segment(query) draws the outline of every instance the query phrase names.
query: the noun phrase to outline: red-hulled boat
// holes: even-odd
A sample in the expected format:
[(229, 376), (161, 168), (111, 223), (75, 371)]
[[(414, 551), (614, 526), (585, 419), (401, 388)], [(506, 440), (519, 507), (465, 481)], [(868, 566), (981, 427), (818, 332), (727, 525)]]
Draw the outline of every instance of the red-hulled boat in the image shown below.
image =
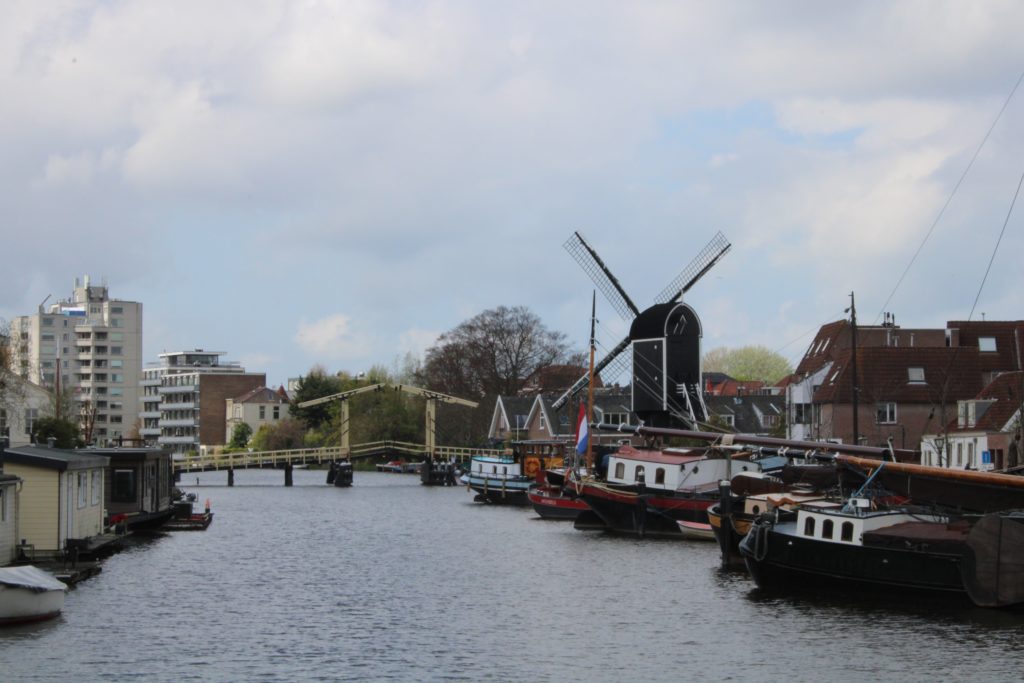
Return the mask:
[(542, 518), (546, 519), (574, 521), (581, 512), (589, 509), (586, 503), (575, 494), (573, 483), (555, 484), (548, 481), (547, 483), (532, 485), (527, 494), (529, 500), (537, 514)]

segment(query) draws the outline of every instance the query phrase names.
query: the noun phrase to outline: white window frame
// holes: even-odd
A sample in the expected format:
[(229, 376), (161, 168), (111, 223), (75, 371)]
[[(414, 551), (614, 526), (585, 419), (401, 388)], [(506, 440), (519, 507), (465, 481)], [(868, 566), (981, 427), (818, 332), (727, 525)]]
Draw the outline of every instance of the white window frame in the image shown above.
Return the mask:
[(978, 344), (980, 352), (997, 352), (997, 343), (995, 337), (987, 336), (985, 337), (979, 337)]
[[(876, 424), (896, 424), (898, 419), (897, 412), (897, 406), (896, 402), (880, 402), (876, 404)], [(883, 420), (882, 411), (886, 412)]]
[(77, 508), (82, 509), (87, 506), (88, 498), (88, 489), (89, 481), (87, 472), (77, 472)]
[(101, 470), (94, 470), (91, 474), (91, 504), (94, 506), (101, 503), (102, 482), (101, 478), (103, 474)]

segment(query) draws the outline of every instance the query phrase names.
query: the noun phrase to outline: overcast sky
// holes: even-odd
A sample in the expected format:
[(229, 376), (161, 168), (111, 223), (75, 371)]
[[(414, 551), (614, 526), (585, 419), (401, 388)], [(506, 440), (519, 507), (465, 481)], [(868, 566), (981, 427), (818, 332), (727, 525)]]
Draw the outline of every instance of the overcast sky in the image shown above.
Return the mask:
[[(575, 229), (585, 234), (640, 306), (649, 303), (719, 229), (733, 243), (731, 252), (687, 297), (704, 321), (704, 348), (761, 344), (798, 359), (821, 323), (841, 318), (854, 290), (861, 323), (874, 322), (948, 198), (953, 200), (887, 307), (900, 325), (937, 327), (969, 315), (1024, 168), (1024, 88), (1012, 99), (963, 183), (954, 189), (1024, 69), (1024, 4), (1017, 2), (378, 2), (132, 2), (7, 2), (0, 11), (0, 212), (4, 274), (0, 318), (32, 313), (43, 298), (70, 296), (75, 277), (106, 279), (113, 297), (144, 302), (146, 361), (163, 350), (217, 349), (278, 384), (316, 364), (355, 372), (424, 350), (445, 330), (490, 307), (523, 304), (585, 348), (592, 284), (561, 246)], [(1012, 214), (974, 318), (1021, 319), (1023, 205)], [(626, 327), (599, 299), (600, 341), (610, 347)]]

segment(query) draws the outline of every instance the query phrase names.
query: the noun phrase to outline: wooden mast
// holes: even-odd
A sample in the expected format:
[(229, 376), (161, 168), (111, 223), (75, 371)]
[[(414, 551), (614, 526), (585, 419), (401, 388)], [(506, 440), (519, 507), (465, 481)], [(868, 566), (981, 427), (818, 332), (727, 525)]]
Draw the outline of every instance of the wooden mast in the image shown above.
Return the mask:
[(590, 431), (590, 421), (593, 413), (595, 350), (596, 296), (596, 289), (592, 294), (592, 310), (590, 340), (588, 380), (588, 385), (587, 408), (585, 418), (587, 422), (587, 435), (586, 460), (587, 471), (592, 474), (593, 470), (593, 462), (592, 439)]

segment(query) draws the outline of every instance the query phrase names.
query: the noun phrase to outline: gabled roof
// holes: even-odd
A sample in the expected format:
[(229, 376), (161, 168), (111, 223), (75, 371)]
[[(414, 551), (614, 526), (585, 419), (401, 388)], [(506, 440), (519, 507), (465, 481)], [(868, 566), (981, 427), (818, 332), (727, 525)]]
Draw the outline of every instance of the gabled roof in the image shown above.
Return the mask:
[(729, 415), (733, 416), (733, 428), (737, 433), (762, 434), (770, 432), (772, 428), (764, 426), (761, 421), (761, 415), (777, 416), (782, 417), (785, 412), (785, 396), (754, 395), (734, 396), (710, 396), (705, 399), (710, 414), (722, 416)]
[(978, 401), (992, 401), (982, 415), (977, 418), (973, 427), (960, 427), (958, 418), (953, 419), (947, 426), (948, 432), (967, 431), (1001, 432), (1005, 430), (1024, 405), (1024, 372), (1007, 372), (999, 375), (982, 390), (974, 399)]
[(982, 371), (998, 371), (1003, 372), (1024, 370), (1021, 359), (1024, 354), (1024, 321), (949, 321), (946, 328), (956, 332), (958, 346), (978, 348), (980, 338), (994, 338), (996, 346), (995, 351), (980, 352), (980, 362)]
[(109, 463), (109, 457), (82, 452), (33, 445), (9, 448), (0, 453), (0, 463), (19, 464), (61, 471), (82, 469), (98, 467), (106, 467)]
[[(880, 401), (929, 404), (943, 402), (949, 403), (975, 396), (981, 388), (982, 374), (979, 366), (977, 349), (934, 347), (874, 347), (870, 348), (858, 348), (857, 355), (859, 396), (862, 404)], [(852, 349), (847, 348), (836, 354), (835, 365), (823, 380), (813, 397), (815, 403), (851, 403), (853, 381), (852, 368)], [(912, 381), (908, 368), (920, 368), (923, 372), (923, 381)]]
[[(525, 429), (532, 406), (535, 401), (534, 397), (506, 396), (498, 396), (496, 401), (495, 412), (492, 417), (491, 436), (494, 436), (497, 431), (499, 416), (503, 419), (505, 423), (511, 430)], [(521, 420), (517, 420), (517, 416), (521, 416)]]
[(276, 391), (263, 386), (251, 390), (233, 399), (234, 403), (280, 403), (287, 402), (287, 398), (282, 396)]

